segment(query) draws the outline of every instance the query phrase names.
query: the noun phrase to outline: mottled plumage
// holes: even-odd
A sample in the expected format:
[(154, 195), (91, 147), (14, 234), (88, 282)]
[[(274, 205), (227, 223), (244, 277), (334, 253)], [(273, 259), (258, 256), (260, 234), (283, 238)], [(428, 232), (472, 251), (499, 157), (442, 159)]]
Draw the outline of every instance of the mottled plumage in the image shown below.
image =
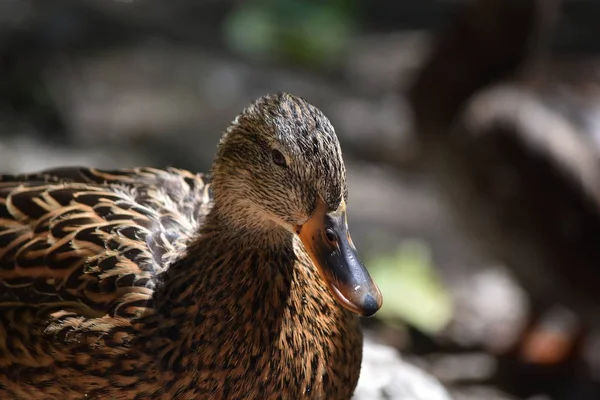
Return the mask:
[(357, 263), (345, 220), (346, 182), (340, 148), (332, 126), (321, 112), (295, 96), (284, 94), (261, 97), (235, 119), (222, 138), (213, 168), (213, 179), (181, 170), (145, 168), (109, 171), (84, 168), (63, 168), (30, 175), (0, 176), (0, 398), (15, 399), (278, 399), (350, 399), (359, 375), (362, 338), (357, 318), (349, 310), (370, 316), (381, 304), (380, 294), (361, 265)]

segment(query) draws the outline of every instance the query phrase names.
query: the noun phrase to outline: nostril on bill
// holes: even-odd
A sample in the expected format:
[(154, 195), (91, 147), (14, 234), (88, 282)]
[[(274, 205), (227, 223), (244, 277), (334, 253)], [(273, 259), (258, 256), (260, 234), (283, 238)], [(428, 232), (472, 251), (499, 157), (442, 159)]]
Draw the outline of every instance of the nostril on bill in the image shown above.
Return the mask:
[(325, 230), (325, 235), (327, 239), (330, 243), (335, 243), (336, 239), (337, 241), (337, 236), (333, 230), (329, 228)]

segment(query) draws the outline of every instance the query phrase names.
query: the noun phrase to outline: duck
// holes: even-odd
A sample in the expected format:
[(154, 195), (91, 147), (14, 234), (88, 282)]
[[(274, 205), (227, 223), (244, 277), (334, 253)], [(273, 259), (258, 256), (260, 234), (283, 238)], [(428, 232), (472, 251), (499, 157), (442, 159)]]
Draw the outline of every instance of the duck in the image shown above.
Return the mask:
[(171, 167), (162, 169), (149, 167), (111, 170), (82, 167), (55, 168), (35, 173), (0, 176), (0, 398), (37, 400), (56, 399), (111, 399), (118, 400), (165, 399), (350, 399), (359, 377), (362, 354), (362, 336), (359, 317), (373, 316), (382, 304), (382, 294), (359, 258), (348, 228), (346, 172), (340, 145), (332, 124), (320, 110), (299, 97), (280, 92), (257, 98), (233, 120), (221, 137), (210, 174), (195, 173)]
[[(407, 99), (413, 114), (415, 136), (429, 180), (434, 182), (440, 198), (450, 212), (452, 221), (478, 253), (503, 264), (527, 294), (531, 318), (536, 321), (538, 315), (549, 315), (548, 320), (557, 320), (556, 315), (575, 313), (581, 325), (600, 329), (599, 311), (600, 251), (596, 238), (600, 236), (600, 144), (597, 133), (597, 117), (600, 106), (598, 64), (588, 53), (570, 59), (556, 52), (556, 34), (565, 17), (558, 3), (479, 1), (471, 4), (437, 41), (407, 91)], [(571, 318), (564, 319), (565, 331), (572, 330)]]

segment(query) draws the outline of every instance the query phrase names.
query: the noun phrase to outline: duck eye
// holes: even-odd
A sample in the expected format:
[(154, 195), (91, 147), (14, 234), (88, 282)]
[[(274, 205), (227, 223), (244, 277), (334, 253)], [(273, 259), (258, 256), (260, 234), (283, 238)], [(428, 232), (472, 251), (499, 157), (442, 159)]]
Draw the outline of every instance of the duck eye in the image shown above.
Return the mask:
[(272, 152), (272, 158), (274, 163), (279, 166), (284, 167), (286, 166), (286, 160), (284, 156), (279, 150), (273, 149)]

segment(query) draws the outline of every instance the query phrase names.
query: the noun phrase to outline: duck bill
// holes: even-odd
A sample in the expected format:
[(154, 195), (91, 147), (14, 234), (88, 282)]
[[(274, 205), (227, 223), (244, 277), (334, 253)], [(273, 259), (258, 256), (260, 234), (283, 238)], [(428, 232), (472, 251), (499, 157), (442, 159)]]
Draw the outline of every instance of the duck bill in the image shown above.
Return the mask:
[(357, 314), (368, 317), (373, 315), (382, 306), (382, 296), (380, 290), (371, 278), (365, 267), (360, 261), (348, 231), (345, 202), (342, 203), (338, 210), (328, 213), (324, 203), (320, 199), (315, 214), (305, 223), (299, 227), (299, 236), (310, 257), (336, 299), (343, 307)]

